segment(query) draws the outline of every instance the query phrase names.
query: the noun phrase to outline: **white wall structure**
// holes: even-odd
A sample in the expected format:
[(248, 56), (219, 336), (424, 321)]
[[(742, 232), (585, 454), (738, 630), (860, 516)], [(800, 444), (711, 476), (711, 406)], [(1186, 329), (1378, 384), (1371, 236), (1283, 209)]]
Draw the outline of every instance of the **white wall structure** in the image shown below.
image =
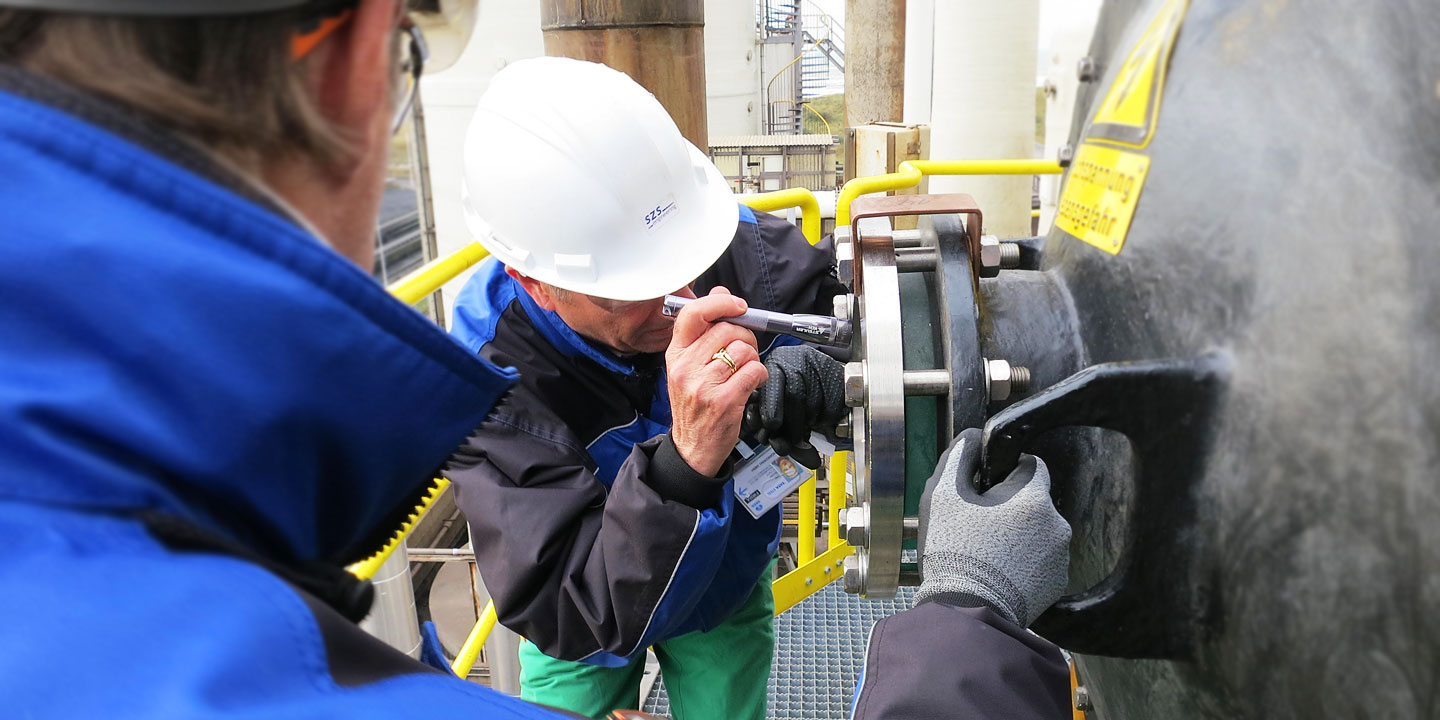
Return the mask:
[[(443, 258), (473, 241), (464, 224), (460, 201), (463, 141), (473, 110), (493, 75), (511, 61), (544, 55), (539, 0), (509, 0), (505, 2), (483, 2), (478, 25), (469, 46), (453, 67), (422, 79), (421, 88), (438, 254)], [(469, 276), (468, 271), (444, 287), (442, 295), (447, 327), (455, 295)]]
[(903, 123), (911, 125), (930, 124), (931, 114), (935, 36), (934, 25), (936, 0), (908, 0), (906, 7), (906, 25), (903, 112)]
[(761, 133), (760, 50), (757, 42), (755, 0), (705, 0), (705, 27), (704, 31), (708, 134), (712, 137), (755, 135)]
[[(1039, 0), (933, 0), (933, 71), (930, 93), (931, 160), (1030, 159), (1035, 156), (1035, 98)], [(975, 197), (985, 215), (986, 232), (1008, 238), (1030, 235), (1032, 178), (1028, 176), (1006, 177), (934, 177), (929, 186), (932, 193), (967, 192)], [(915, 30), (922, 32), (928, 27), (919, 18)]]

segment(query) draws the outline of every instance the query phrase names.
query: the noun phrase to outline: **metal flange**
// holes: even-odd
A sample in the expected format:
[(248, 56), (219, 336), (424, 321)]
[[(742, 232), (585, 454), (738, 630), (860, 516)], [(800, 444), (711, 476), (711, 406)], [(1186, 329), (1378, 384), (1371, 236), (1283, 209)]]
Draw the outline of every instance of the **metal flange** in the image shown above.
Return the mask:
[(863, 405), (854, 409), (857, 496), (866, 515), (862, 567), (862, 596), (881, 598), (893, 597), (899, 586), (905, 490), (905, 396), (900, 304), (899, 276), (892, 236), (887, 229), (869, 229), (853, 239), (855, 292), (864, 299), (864, 321), (858, 334), (863, 366), (852, 362), (847, 369), (847, 398), (862, 399)]

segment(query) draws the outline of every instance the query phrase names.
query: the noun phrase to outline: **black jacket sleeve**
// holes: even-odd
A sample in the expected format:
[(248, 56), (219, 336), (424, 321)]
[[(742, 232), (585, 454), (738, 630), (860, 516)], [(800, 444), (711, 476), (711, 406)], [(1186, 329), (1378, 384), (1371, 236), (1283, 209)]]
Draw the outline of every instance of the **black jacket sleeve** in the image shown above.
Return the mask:
[[(630, 658), (694, 613), (723, 560), (731, 521), (718, 515), (729, 468), (718, 479), (700, 476), (681, 460), (666, 435), (636, 445), (609, 488), (596, 479), (594, 458), (570, 428), (578, 426), (564, 408), (587, 408), (588, 399), (556, 394), (554, 379), (574, 370), (535, 349), (540, 343), (509, 340), (492, 361), (521, 368), (522, 383), (452, 458), (444, 473), (454, 484), (458, 504), (470, 522), (479, 569), (496, 605), (500, 623), (524, 635), (549, 656), (577, 661), (599, 651)], [(694, 285), (700, 294), (721, 283), (757, 307), (794, 312), (831, 312), (831, 297), (844, 289), (833, 276), (833, 250), (809, 245), (800, 230), (775, 216), (756, 212), (757, 223), (740, 222), (732, 247)]]
[[(525, 636), (551, 657), (578, 661), (599, 651), (629, 658), (668, 634), (671, 625), (686, 618), (699, 600), (722, 554), (729, 527), (715, 518), (725, 480), (697, 474), (679, 458), (667, 434), (636, 445), (608, 490), (595, 476), (587, 455), (560, 422), (536, 407), (524, 415), (508, 414), (502, 405), (452, 458), (444, 473), (455, 485), (458, 505), (469, 520), (477, 565), (494, 601), (501, 624)], [(672, 582), (679, 575), (689, 582)]]
[(872, 630), (853, 715), (854, 720), (904, 719), (919, 720), (946, 718), (1025, 720), (1065, 720), (1070, 718), (1068, 666), (1058, 648), (986, 608), (959, 607), (931, 602), (880, 620)]
[(827, 240), (811, 247), (800, 229), (781, 218), (757, 210), (755, 224), (741, 222), (731, 246), (716, 264), (699, 277), (692, 287), (697, 296), (704, 296), (712, 288), (719, 285), (744, 298), (752, 307), (790, 313), (833, 314), (832, 296), (846, 292), (836, 277), (833, 246)]

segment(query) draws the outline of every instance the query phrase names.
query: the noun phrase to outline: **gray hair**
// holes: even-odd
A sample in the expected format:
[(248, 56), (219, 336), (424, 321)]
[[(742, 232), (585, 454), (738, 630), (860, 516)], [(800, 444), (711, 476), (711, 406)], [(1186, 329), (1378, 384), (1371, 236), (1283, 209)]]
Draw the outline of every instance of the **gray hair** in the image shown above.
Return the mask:
[(242, 165), (251, 166), (270, 157), (302, 154), (326, 164), (336, 163), (353, 153), (353, 143), (326, 120), (306, 86), (307, 63), (291, 59), (290, 45), (303, 17), (294, 10), (216, 18), (136, 18), (0, 9), (0, 61), (65, 83), (87, 93), (128, 106), (160, 126), (192, 140)]

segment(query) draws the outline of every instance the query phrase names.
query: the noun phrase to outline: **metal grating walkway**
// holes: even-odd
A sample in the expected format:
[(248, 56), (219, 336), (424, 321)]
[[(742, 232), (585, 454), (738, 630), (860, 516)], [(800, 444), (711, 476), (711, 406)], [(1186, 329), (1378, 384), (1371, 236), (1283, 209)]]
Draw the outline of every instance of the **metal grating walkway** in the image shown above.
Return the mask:
[[(901, 588), (895, 600), (871, 601), (844, 593), (838, 582), (828, 585), (775, 620), (776, 648), (768, 699), (769, 717), (778, 720), (812, 720), (848, 718), (854, 691), (862, 666), (870, 629), (876, 621), (910, 606), (915, 588)], [(662, 677), (645, 700), (642, 710), (651, 714), (669, 716), (669, 705)]]

